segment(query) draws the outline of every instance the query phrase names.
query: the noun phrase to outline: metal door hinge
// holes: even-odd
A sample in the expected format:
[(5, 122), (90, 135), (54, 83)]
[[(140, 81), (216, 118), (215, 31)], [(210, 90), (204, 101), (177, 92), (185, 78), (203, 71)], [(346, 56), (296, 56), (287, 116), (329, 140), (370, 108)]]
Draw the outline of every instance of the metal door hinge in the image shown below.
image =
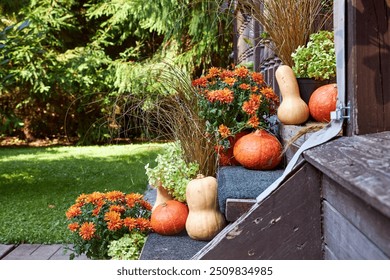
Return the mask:
[(347, 106), (342, 105), (344, 104), (339, 103), (335, 111), (331, 112), (331, 120), (335, 120), (342, 121), (340, 120), (347, 119), (349, 122), (350, 120), (350, 111), (351, 107), (350, 106), (350, 102), (348, 102)]

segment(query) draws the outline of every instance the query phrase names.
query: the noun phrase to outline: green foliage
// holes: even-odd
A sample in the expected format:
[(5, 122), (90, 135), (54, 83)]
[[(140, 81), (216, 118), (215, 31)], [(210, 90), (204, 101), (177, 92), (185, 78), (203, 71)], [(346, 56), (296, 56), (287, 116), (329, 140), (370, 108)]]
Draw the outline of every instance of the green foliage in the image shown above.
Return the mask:
[[(0, 114), (10, 120), (11, 112), (20, 120), (25, 123), (23, 130), (37, 137), (67, 134), (71, 137), (78, 137), (86, 143), (102, 142), (114, 132), (120, 136), (127, 124), (122, 124), (115, 127), (111, 126), (113, 108), (129, 94), (146, 97), (152, 99), (162, 93), (166, 94), (155, 72), (148, 70), (161, 67), (161, 61), (169, 61), (191, 73), (200, 72), (208, 65), (227, 65), (232, 46), (230, 33), (233, 14), (223, 0), (161, 0), (157, 1), (123, 0), (104, 1), (100, 0), (44, 0), (40, 1), (26, 1), (24, 6), (12, 5), (8, 2), (0, 7), (5, 11), (3, 22), (4, 29), (0, 34), (0, 98), (7, 108), (0, 108)], [(34, 109), (50, 107), (46, 116), (41, 113), (37, 114)], [(59, 121), (65, 125), (58, 126)], [(48, 117), (54, 114), (55, 118)]]
[(310, 39), (306, 46), (299, 46), (292, 55), (294, 63), (293, 70), (298, 78), (313, 78), (317, 80), (326, 80), (334, 78), (336, 75), (336, 60), (334, 44), (334, 36), (333, 32), (324, 30), (310, 35)]
[(189, 181), (193, 179), (199, 170), (199, 166), (196, 162), (185, 163), (183, 152), (179, 142), (169, 143), (164, 152), (158, 155), (155, 161), (158, 164), (153, 168), (151, 168), (148, 163), (145, 167), (146, 173), (148, 177), (150, 185), (155, 187), (159, 185), (159, 183), (171, 194), (174, 199), (182, 202), (186, 202), (186, 188)]
[(141, 233), (135, 232), (129, 233), (131, 234), (126, 234), (121, 238), (117, 240), (112, 241), (108, 246), (108, 255), (111, 259), (116, 260), (135, 260), (139, 259), (140, 254), (144, 244), (146, 240), (146, 235)]

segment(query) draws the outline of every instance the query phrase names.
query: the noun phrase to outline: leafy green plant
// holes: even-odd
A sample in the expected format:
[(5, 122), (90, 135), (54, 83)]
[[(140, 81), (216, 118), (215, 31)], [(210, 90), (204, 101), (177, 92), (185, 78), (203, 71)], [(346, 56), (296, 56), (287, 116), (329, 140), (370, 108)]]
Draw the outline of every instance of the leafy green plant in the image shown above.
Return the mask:
[[(78, 256), (84, 253), (91, 259), (108, 259), (108, 246), (113, 240), (117, 240), (126, 234), (134, 232), (145, 234), (151, 230), (150, 219), (152, 206), (147, 201), (143, 200), (143, 195), (135, 193), (126, 194), (119, 191), (111, 191), (106, 193), (96, 192), (89, 194), (81, 194), (66, 212), (66, 216), (69, 222), (68, 227), (72, 234), (72, 241), (73, 247), (71, 248)], [(73, 252), (70, 256), (71, 260), (76, 256)]]
[(311, 34), (309, 41), (306, 46), (300, 46), (291, 55), (295, 64), (292, 68), (297, 78), (312, 78), (318, 80), (326, 80), (334, 78), (336, 75), (336, 60), (334, 42), (334, 35), (332, 31), (323, 30), (316, 33)]
[(180, 143), (176, 141), (167, 145), (165, 152), (158, 155), (155, 161), (158, 164), (153, 168), (151, 168), (148, 163), (145, 167), (146, 172), (151, 186), (158, 186), (159, 182), (172, 196), (175, 199), (182, 202), (186, 202), (186, 197), (185, 195), (188, 182), (195, 177), (199, 169), (199, 164), (194, 162), (187, 163), (184, 159), (183, 152)]
[(143, 247), (146, 239), (146, 235), (142, 233), (137, 232), (133, 232), (125, 235), (117, 240), (112, 241), (108, 246), (108, 255), (111, 259), (116, 260), (135, 260), (139, 259), (140, 254)]

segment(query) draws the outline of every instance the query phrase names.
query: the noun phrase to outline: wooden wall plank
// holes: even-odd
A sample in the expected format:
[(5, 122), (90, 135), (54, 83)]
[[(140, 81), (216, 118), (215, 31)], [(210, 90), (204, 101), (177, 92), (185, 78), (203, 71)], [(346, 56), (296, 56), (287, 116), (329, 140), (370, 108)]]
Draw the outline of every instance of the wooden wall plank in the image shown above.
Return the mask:
[(332, 258), (344, 260), (356, 260), (369, 259), (371, 260), (388, 259), (388, 257), (364, 235), (346, 219), (334, 208), (328, 202), (324, 201), (323, 205), (324, 217), (323, 225), (324, 229), (324, 242), (333, 254)]
[(382, 214), (362, 200), (343, 188), (330, 178), (326, 176), (323, 176), (322, 184), (323, 196), (327, 203), (331, 204), (341, 215), (360, 231), (388, 256), (390, 256), (390, 219)]
[(346, 132), (350, 135), (373, 133), (390, 130), (390, 83), (387, 82), (390, 75), (390, 9), (385, 0), (349, 0), (347, 3), (347, 41), (347, 87), (348, 99), (351, 103), (352, 107), (352, 119)]
[(305, 164), (291, 177), (266, 198), (252, 207), (248, 212), (226, 228), (197, 254), (192, 259), (322, 259), (321, 223), (320, 174), (310, 164)]

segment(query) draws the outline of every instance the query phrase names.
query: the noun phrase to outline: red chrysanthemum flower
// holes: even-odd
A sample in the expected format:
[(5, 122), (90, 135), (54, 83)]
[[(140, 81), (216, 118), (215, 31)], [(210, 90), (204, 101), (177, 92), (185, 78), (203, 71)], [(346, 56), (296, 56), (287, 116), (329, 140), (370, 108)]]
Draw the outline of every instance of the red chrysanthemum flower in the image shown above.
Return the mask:
[(79, 231), (79, 235), (85, 240), (89, 240), (93, 238), (96, 231), (96, 229), (94, 223), (90, 222), (86, 222), (82, 224)]

